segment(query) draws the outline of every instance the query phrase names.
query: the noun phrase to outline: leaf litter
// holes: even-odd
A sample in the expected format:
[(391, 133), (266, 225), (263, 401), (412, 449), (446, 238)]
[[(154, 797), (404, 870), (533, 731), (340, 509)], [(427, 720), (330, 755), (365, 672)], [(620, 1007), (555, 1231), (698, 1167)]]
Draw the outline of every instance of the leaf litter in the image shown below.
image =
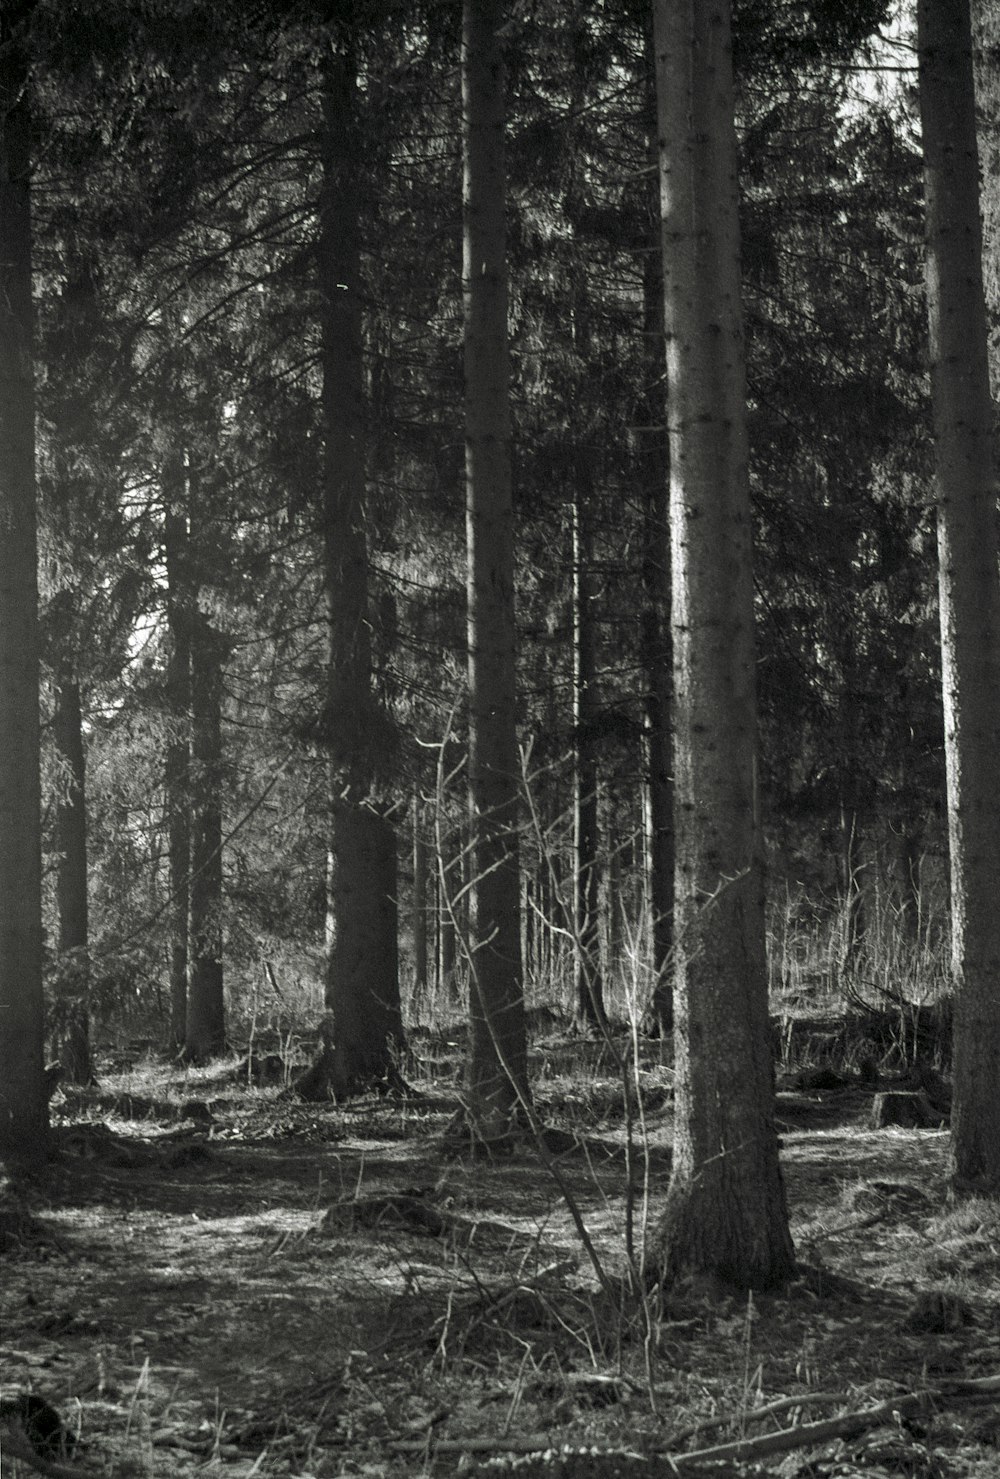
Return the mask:
[[(862, 1096), (840, 1096), (840, 1116), (817, 1094), (814, 1120), (797, 1104), (795, 1128), (783, 1134), (783, 1161), (802, 1276), (781, 1296), (742, 1297), (691, 1281), (637, 1310), (627, 1291), (624, 1234), (629, 1199), (621, 1122), (612, 1093), (544, 1086), (545, 1120), (569, 1130), (558, 1165), (619, 1301), (599, 1287), (559, 1188), (531, 1149), (489, 1165), (441, 1153), (449, 1111), (378, 1099), (341, 1107), (298, 1106), (280, 1093), (231, 1083), (211, 1101), (211, 1124), (100, 1117), (75, 1099), (56, 1115), (59, 1156), (50, 1185), (17, 1202), (0, 1291), (0, 1398), (31, 1392), (50, 1402), (77, 1441), (70, 1467), (82, 1476), (259, 1475), (567, 1474), (768, 1473), (787, 1479), (842, 1479), (853, 1474), (982, 1479), (1000, 1472), (1000, 1405), (988, 1382), (1000, 1369), (1000, 1208), (985, 1202), (950, 1207), (945, 1196), (946, 1131), (870, 1129)], [(653, 1225), (668, 1179), (670, 1116), (658, 1112), (649, 1130), (650, 1207), (633, 1188), (630, 1215)], [(806, 1447), (770, 1448), (792, 1426), (820, 1433), (860, 1412), (884, 1416)], [(142, 1094), (156, 1103), (189, 1090), (150, 1062)], [(3, 1453), (2, 1475), (31, 1473), (24, 1459)], [(712, 1451), (743, 1442), (764, 1447), (711, 1461)]]

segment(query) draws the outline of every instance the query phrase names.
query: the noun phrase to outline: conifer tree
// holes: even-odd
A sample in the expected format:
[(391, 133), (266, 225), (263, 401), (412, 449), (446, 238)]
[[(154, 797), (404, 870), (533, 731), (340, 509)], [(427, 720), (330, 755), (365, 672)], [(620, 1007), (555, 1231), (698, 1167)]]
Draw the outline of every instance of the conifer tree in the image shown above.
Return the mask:
[(655, 1272), (666, 1281), (685, 1268), (708, 1272), (742, 1288), (781, 1286), (795, 1269), (775, 1131), (765, 952), (762, 852), (758, 798), (750, 522), (730, 8), (727, 0), (658, 0), (655, 11), (668, 407), (671, 448), (672, 621), (674, 650), (677, 887), (675, 1020), (676, 1084), (673, 1166), (665, 1210), (656, 1234)]
[(9, 1164), (38, 1166), (47, 1153), (48, 1118), (43, 1067), (43, 1032), (39, 738), (39, 658), (32, 317), (31, 96), (27, 32), (33, 5), (26, 0), (0, 6), (0, 528), (2, 532), (0, 595), (0, 1158)]
[(952, 1119), (952, 1185), (960, 1194), (1000, 1195), (1000, 1109), (996, 1093), (996, 1065), (1000, 1052), (1000, 909), (1000, 802), (995, 773), (1000, 744), (1000, 587), (996, 551), (996, 486), (993, 459), (994, 413), (990, 395), (971, 30), (968, 0), (920, 0), (918, 7), (919, 84), (925, 172), (928, 305), (935, 435), (940, 616), (951, 880), (952, 968), (954, 991), (954, 1105)]

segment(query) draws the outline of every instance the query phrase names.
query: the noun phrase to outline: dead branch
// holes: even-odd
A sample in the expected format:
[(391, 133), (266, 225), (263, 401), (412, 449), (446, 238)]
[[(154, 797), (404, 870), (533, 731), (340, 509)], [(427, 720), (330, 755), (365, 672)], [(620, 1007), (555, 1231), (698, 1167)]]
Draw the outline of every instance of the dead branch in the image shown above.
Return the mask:
[[(847, 1393), (819, 1392), (810, 1392), (779, 1399), (765, 1406), (748, 1410), (740, 1413), (739, 1420), (744, 1423), (754, 1423), (788, 1410), (814, 1405), (841, 1403), (847, 1400)], [(734, 1423), (733, 1414), (720, 1413), (681, 1430), (671, 1436), (671, 1446), (680, 1445), (698, 1434)]]
[[(678, 1475), (704, 1464), (731, 1459), (743, 1462), (794, 1449), (815, 1447), (841, 1437), (854, 1436), (930, 1404), (964, 1397), (972, 1399), (1000, 1392), (1000, 1375), (983, 1378), (953, 1380), (939, 1387), (901, 1394), (875, 1406), (844, 1413), (836, 1417), (686, 1453), (655, 1449), (644, 1456), (664, 1458)], [(395, 1452), (476, 1453), (504, 1452), (522, 1454), (565, 1450), (551, 1434), (526, 1435), (520, 1438), (501, 1437), (434, 1440), (429, 1433), (423, 1441), (399, 1440), (387, 1445)], [(837, 1400), (836, 1394), (814, 1394), (784, 1399), (745, 1417), (752, 1420), (785, 1408), (805, 1405), (810, 1401)], [(608, 1457), (619, 1456), (617, 1451), (608, 1450)]]

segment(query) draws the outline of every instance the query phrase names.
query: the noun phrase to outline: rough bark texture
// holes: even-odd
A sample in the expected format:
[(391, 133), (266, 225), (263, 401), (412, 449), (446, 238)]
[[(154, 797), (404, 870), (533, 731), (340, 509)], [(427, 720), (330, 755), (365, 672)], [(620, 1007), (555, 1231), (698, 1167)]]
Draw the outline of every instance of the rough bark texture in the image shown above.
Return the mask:
[(593, 567), (592, 489), (582, 467), (578, 471), (573, 505), (574, 729), (574, 849), (575, 853), (574, 916), (576, 966), (577, 1019), (580, 1026), (589, 1030), (606, 1025), (598, 921), (600, 873), (598, 855), (598, 771), (595, 738), (595, 722), (597, 709), (595, 604), (596, 584)]
[(971, 36), (968, 0), (921, 0), (918, 9), (920, 99), (925, 167), (928, 301), (936, 454), (940, 612), (951, 875), (952, 967), (955, 993), (952, 1181), (959, 1193), (1000, 1194), (1000, 1102), (995, 1092), (1000, 1070), (1000, 801), (995, 772), (1000, 748), (1000, 581), (997, 570), (996, 489), (992, 455), (993, 413), (989, 389)]
[(980, 167), (981, 208), (983, 228), (982, 276), (987, 309), (991, 384), (994, 396), (1000, 395), (1000, 14), (993, 0), (973, 0), (971, 7), (972, 16), (975, 76), (974, 81), (977, 110), (977, 139)]
[(190, 632), (191, 688), (191, 861), (189, 895), (189, 978), (185, 1041), (185, 1055), (197, 1063), (225, 1050), (225, 1027), (222, 914), (223, 910), (222, 707), (224, 640), (201, 611), (192, 613)]
[[(666, 430), (662, 389), (664, 354), (662, 256), (651, 250), (643, 261), (644, 383), (637, 412), (643, 507), (643, 603), (640, 628), (641, 656), (646, 684), (644, 723), (645, 778), (644, 825), (652, 987), (648, 1025), (660, 1037), (670, 1036), (673, 1026), (673, 985), (670, 967), (673, 944), (674, 834), (673, 826), (672, 691), (670, 621), (671, 589), (669, 526), (669, 443)], [(655, 87), (652, 35), (649, 39), (650, 153), (656, 162)]]
[(60, 1059), (63, 1079), (71, 1083), (88, 1085), (93, 1078), (89, 1039), (89, 1018), (87, 1000), (89, 977), (88, 945), (89, 941), (85, 764), (80, 691), (70, 655), (63, 654), (56, 672), (52, 736), (60, 767), (60, 781), (55, 804), (56, 885), (59, 952), (65, 958), (71, 958), (61, 1030)]
[(518, 823), (520, 774), (516, 722), (513, 520), (511, 481), (505, 213), (504, 72), (497, 31), (505, 10), (498, 0), (464, 0), (462, 41), (465, 377), (469, 656), (469, 779), (474, 831), (470, 980), (470, 1048), (467, 1109), (475, 1132), (486, 1141), (503, 1140), (518, 1114), (519, 1096), (527, 1095), (527, 1063), (519, 921)]
[(375, 796), (380, 738), (387, 725), (373, 698), (369, 613), (361, 290), (358, 217), (362, 142), (358, 130), (356, 65), (349, 8), (334, 29), (324, 67), (319, 263), (322, 327), (322, 402), (325, 444), (322, 505), (329, 644), (326, 714), (331, 815), (328, 884), (326, 1003), (333, 1027), (326, 1076), (327, 1090), (338, 1098), (395, 1078), (394, 1054), (403, 1044), (398, 973), (395, 833), (378, 811)]
[(30, 169), (31, 127), (28, 68), (23, 35), (31, 5), (6, 2), (0, 9), (0, 1158), (9, 1165), (40, 1165), (48, 1153), (48, 1115), (43, 1059), (44, 1015), (41, 972), (41, 903), (36, 496), (35, 491)]
[(413, 989), (415, 1002), (421, 1000), (426, 994), (428, 986), (428, 922), (429, 918), (428, 901), (428, 858), (429, 854), (424, 809), (418, 795), (414, 800), (413, 811), (413, 875), (412, 920), (414, 968)]
[(656, 49), (671, 469), (676, 819), (676, 1104), (673, 1172), (655, 1246), (656, 1275), (665, 1280), (690, 1267), (744, 1288), (780, 1286), (795, 1269), (774, 1122), (765, 958), (761, 842), (756, 800), (756, 729), (751, 562), (737, 192), (729, 6), (719, 0), (657, 0)]
[(167, 579), (167, 620), (170, 643), (166, 680), (170, 731), (164, 768), (170, 889), (170, 1038), (175, 1048), (182, 1048), (186, 1040), (187, 1018), (188, 936), (191, 850), (190, 735), (191, 679), (187, 570), (188, 523), (185, 508), (185, 472), (180, 458), (164, 475), (164, 550)]

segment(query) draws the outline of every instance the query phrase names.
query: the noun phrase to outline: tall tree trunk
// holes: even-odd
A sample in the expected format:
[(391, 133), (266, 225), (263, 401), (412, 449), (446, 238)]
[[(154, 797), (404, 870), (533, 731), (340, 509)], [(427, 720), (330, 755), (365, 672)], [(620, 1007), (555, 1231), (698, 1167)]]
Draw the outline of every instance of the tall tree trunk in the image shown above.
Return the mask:
[(419, 794), (413, 800), (413, 880), (412, 915), (414, 970), (413, 987), (414, 1007), (426, 996), (428, 984), (428, 848), (423, 807)]
[(44, 1012), (42, 985), (41, 873), (39, 749), (39, 656), (34, 421), (30, 168), (31, 132), (30, 83), (25, 34), (33, 5), (15, 0), (0, 6), (0, 527), (3, 531), (0, 559), (0, 1159), (9, 1165), (39, 1166), (48, 1154), (47, 1096), (43, 1070)]
[(170, 897), (170, 1039), (175, 1048), (184, 1048), (187, 1030), (188, 946), (191, 847), (190, 738), (191, 685), (190, 618), (187, 561), (188, 530), (183, 463), (180, 459), (164, 476), (164, 553), (167, 577), (167, 622), (170, 645), (166, 678), (169, 732), (164, 769)]
[(756, 721), (749, 499), (730, 11), (727, 0), (656, 0), (656, 50), (671, 471), (677, 878), (675, 1031), (676, 1085), (674, 1160), (666, 1207), (655, 1236), (655, 1274), (668, 1280), (685, 1267), (705, 1271), (743, 1288), (779, 1287), (795, 1270), (775, 1130), (767, 993), (761, 839), (756, 794)]
[(323, 1055), (299, 1090), (309, 1097), (325, 1094), (343, 1097), (396, 1077), (393, 1053), (404, 1044), (399, 986), (395, 832), (378, 812), (374, 794), (379, 776), (379, 736), (388, 723), (374, 701), (369, 617), (368, 554), (365, 526), (366, 484), (359, 224), (361, 149), (353, 14), (348, 6), (328, 39), (329, 50), (323, 62), (322, 177), (318, 257), (322, 326), (322, 406), (325, 446), (322, 507), (329, 646), (326, 712), (331, 820), (328, 878), (326, 1005), (330, 1016)]
[(73, 1084), (89, 1084), (93, 1078), (89, 1036), (88, 994), (90, 970), (88, 955), (88, 892), (85, 764), (80, 693), (71, 658), (64, 654), (58, 664), (55, 685), (53, 724), (53, 744), (60, 763), (61, 774), (55, 808), (56, 886), (59, 952), (64, 957), (72, 955), (67, 979), (60, 1049), (62, 1076)]
[(465, 384), (469, 656), (469, 785), (474, 833), (470, 981), (470, 1048), (467, 1110), (474, 1132), (487, 1143), (506, 1139), (528, 1093), (526, 1036), (520, 951), (518, 835), (520, 777), (516, 724), (513, 510), (511, 480), (505, 202), (505, 78), (498, 31), (505, 10), (499, 0), (464, 0), (462, 41)]
[(574, 920), (576, 979), (576, 1013), (579, 1026), (590, 1029), (606, 1026), (601, 965), (598, 909), (600, 880), (598, 858), (598, 774), (594, 732), (597, 707), (595, 606), (597, 593), (593, 569), (592, 492), (582, 468), (577, 473), (573, 507), (573, 612), (574, 616), (573, 669), (574, 747)]
[(1000, 1195), (1000, 1103), (995, 1090), (1000, 1058), (1000, 908), (1000, 797), (995, 774), (1000, 745), (1000, 581), (997, 568), (996, 488), (992, 449), (994, 418), (989, 385), (971, 32), (968, 0), (918, 0), (919, 83), (924, 155), (928, 301), (936, 457), (939, 590), (951, 877), (952, 968), (955, 997), (951, 1183), (959, 1194)]
[(673, 1026), (673, 986), (670, 970), (673, 941), (674, 871), (673, 766), (671, 751), (671, 646), (670, 635), (669, 444), (664, 423), (662, 388), (663, 340), (657, 324), (662, 321), (663, 288), (661, 260), (649, 254), (643, 267), (644, 341), (650, 352), (644, 368), (647, 382), (639, 415), (643, 418), (641, 456), (643, 505), (642, 608), (640, 638), (646, 693), (644, 719), (645, 780), (644, 825), (652, 981), (649, 1026), (660, 1037), (670, 1036)]
[(191, 687), (191, 857), (189, 891), (189, 983), (186, 1022), (185, 1051), (188, 1058), (197, 1063), (225, 1050), (225, 1025), (223, 962), (223, 928), (222, 697), (225, 642), (201, 610), (191, 613), (190, 643)]
[[(658, 228), (658, 186), (654, 175), (650, 188), (651, 249), (644, 257), (642, 270), (643, 384), (637, 408), (637, 423), (641, 429), (639, 456), (643, 512), (642, 569), (643, 602), (640, 626), (641, 658), (646, 686), (644, 723), (644, 810), (645, 874), (652, 981), (647, 1026), (652, 1033), (666, 1039), (673, 1029), (673, 984), (670, 967), (673, 944), (674, 875), (673, 776), (671, 717), (672, 688), (670, 620), (671, 594), (669, 514), (670, 451), (664, 410), (663, 271)], [(649, 155), (653, 166), (658, 164), (654, 43), (651, 14), (643, 37), (646, 69)]]

